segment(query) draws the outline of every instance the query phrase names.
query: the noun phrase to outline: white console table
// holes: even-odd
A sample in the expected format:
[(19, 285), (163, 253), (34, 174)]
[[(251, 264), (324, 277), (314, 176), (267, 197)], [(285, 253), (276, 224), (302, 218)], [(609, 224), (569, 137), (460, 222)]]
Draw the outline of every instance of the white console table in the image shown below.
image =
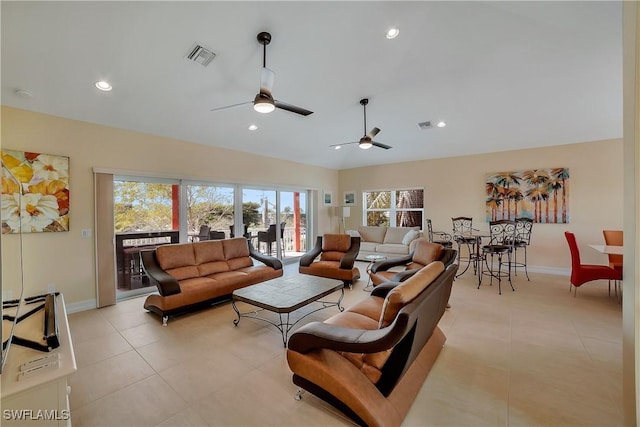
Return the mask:
[[(48, 353), (12, 344), (1, 377), (1, 405), (2, 411), (0, 423), (4, 426), (71, 426), (69, 400), (70, 388), (67, 381), (68, 376), (77, 370), (65, 306), (62, 294), (56, 296), (56, 314), (60, 346)], [(44, 312), (43, 310), (16, 324), (13, 335), (28, 339), (42, 338)], [(50, 354), (57, 354), (58, 367), (44, 369), (27, 378), (18, 380), (21, 365), (30, 360)], [(26, 305), (20, 308), (20, 314), (27, 312), (35, 305)]]

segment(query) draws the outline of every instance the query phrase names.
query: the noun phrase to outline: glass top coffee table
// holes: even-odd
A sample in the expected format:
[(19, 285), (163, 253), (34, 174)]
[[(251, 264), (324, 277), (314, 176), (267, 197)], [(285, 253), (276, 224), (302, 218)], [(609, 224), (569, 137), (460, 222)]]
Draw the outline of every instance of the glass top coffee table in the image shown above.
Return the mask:
[[(242, 317), (248, 317), (264, 321), (273, 325), (281, 332), (284, 346), (286, 347), (288, 334), (295, 325), (308, 315), (325, 308), (336, 306), (341, 312), (345, 309), (340, 305), (344, 295), (344, 285), (341, 281), (308, 275), (294, 275), (274, 279), (235, 290), (232, 294), (232, 306), (238, 317), (233, 322), (236, 327)], [(312, 303), (318, 303), (319, 307), (305, 314), (295, 321), (291, 321), (290, 314), (295, 311)], [(237, 300), (260, 308), (247, 312), (241, 313), (236, 304)], [(322, 298), (338, 290), (342, 291), (336, 302), (321, 301)], [(258, 315), (264, 309), (278, 314), (278, 320), (275, 321)]]

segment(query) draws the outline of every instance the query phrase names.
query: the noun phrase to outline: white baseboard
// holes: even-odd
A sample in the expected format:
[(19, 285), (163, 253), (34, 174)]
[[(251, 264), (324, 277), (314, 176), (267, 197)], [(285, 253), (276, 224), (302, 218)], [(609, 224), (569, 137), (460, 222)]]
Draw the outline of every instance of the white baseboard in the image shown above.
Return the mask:
[(89, 310), (97, 308), (97, 303), (96, 299), (87, 300), (73, 303), (65, 303), (65, 307), (68, 314)]
[[(550, 267), (542, 266), (528, 266), (527, 269), (530, 273), (531, 272), (556, 275), (567, 276), (571, 276), (571, 269), (569, 268)], [(518, 270), (522, 270), (520, 267)]]

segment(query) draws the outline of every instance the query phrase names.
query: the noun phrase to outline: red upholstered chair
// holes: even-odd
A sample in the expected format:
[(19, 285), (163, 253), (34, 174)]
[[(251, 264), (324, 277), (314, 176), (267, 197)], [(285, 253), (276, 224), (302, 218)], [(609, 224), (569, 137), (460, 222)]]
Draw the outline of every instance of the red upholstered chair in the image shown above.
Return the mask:
[(571, 254), (572, 266), (570, 284), (569, 290), (572, 284), (575, 288), (574, 297), (577, 292), (577, 288), (585, 283), (596, 280), (617, 280), (618, 274), (615, 269), (605, 265), (582, 264), (580, 260), (580, 255), (577, 243), (574, 234), (570, 232), (564, 232), (565, 236), (569, 246)]
[(360, 278), (360, 272), (358, 268), (354, 267), (355, 259), (358, 254), (360, 246), (360, 238), (351, 236), (347, 234), (324, 234), (326, 235), (317, 237), (316, 245), (308, 252), (300, 258), (299, 273), (341, 280), (347, 285), (351, 286), (354, 281)]

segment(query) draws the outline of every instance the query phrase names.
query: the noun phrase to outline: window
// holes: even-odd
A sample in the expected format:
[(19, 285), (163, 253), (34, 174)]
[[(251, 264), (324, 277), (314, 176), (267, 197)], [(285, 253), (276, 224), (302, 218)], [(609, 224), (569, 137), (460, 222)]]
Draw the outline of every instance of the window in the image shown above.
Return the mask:
[(404, 190), (392, 190), (370, 191), (363, 193), (364, 203), (364, 208), (363, 217), (365, 221), (365, 225), (374, 226), (411, 227), (418, 226), (422, 229), (424, 208), (424, 189), (406, 189)]
[(126, 177), (116, 177), (113, 184), (114, 200), (114, 224), (116, 233), (143, 231), (149, 231), (172, 230), (177, 229), (177, 219), (174, 215), (174, 190), (175, 184), (160, 182), (144, 181)]
[(186, 208), (187, 232), (191, 235), (197, 235), (201, 226), (208, 226), (211, 231), (221, 231), (225, 232), (225, 236), (231, 236), (231, 227), (234, 223), (234, 188), (221, 186), (188, 184), (184, 186), (186, 190)]

